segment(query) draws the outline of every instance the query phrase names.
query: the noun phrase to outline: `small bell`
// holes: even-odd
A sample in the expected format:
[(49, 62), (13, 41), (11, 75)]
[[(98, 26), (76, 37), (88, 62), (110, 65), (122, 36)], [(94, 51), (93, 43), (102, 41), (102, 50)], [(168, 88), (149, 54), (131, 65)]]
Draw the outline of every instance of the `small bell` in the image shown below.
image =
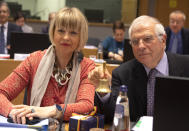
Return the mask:
[(107, 79), (100, 79), (98, 87), (96, 88), (96, 92), (103, 93), (110, 93), (111, 91), (109, 87), (109, 83)]
[[(99, 79), (99, 84), (97, 88), (96, 87), (96, 92), (103, 93), (110, 93), (111, 91), (109, 87), (109, 83), (108, 79)], [(104, 62), (103, 65), (103, 71), (105, 75), (106, 63), (106, 62)]]

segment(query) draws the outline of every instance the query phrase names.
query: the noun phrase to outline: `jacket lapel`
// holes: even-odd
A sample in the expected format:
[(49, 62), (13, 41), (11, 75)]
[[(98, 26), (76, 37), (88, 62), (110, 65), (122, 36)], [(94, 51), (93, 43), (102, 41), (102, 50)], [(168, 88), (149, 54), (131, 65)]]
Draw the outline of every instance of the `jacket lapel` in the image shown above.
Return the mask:
[(174, 54), (172, 54), (168, 52), (166, 52), (168, 60), (169, 68), (169, 76), (181, 76), (182, 74), (182, 70), (180, 70), (180, 67), (178, 63), (177, 64), (178, 61), (176, 59), (176, 55)]
[(146, 72), (142, 64), (137, 61), (136, 64), (136, 69), (135, 69), (133, 78), (134, 78), (131, 83), (134, 84), (130, 87), (134, 87), (133, 91), (136, 93), (136, 97), (137, 101), (139, 101), (141, 105), (144, 105), (144, 107), (142, 108), (146, 109), (147, 93), (147, 78), (148, 80)]

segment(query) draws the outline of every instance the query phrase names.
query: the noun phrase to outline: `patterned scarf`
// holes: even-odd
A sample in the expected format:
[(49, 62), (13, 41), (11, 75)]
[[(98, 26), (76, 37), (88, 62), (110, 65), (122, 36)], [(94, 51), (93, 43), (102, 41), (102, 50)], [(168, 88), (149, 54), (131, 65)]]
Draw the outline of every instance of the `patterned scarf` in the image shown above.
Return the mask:
[[(39, 67), (38, 65), (37, 71), (35, 75), (31, 91), (30, 105), (33, 106), (40, 106), (41, 104), (42, 99), (44, 95), (50, 79), (52, 74), (55, 61), (55, 50), (52, 44), (47, 50), (45, 54), (40, 62)], [(75, 52), (74, 54), (73, 61), (73, 69), (72, 69), (70, 81), (69, 81), (64, 104), (67, 103), (74, 103), (76, 99), (78, 89), (80, 82), (80, 75), (81, 69), (80, 65), (78, 61), (78, 53)]]

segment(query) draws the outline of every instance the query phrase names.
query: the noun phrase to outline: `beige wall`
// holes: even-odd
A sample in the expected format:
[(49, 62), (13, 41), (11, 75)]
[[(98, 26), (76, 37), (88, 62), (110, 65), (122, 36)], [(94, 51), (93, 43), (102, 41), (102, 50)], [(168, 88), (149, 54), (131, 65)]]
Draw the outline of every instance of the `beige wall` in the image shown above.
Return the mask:
[(25, 10), (30, 10), (32, 15), (35, 9), (35, 4), (36, 0), (6, 0), (6, 2), (16, 2), (22, 5), (22, 9)]
[(67, 0), (37, 0), (36, 3), (36, 13), (38, 13), (38, 14), (41, 18), (43, 20), (47, 20), (48, 18), (48, 14), (51, 12), (55, 12), (59, 10), (59, 9), (64, 7), (65, 5), (65, 1)]
[(48, 18), (48, 14), (51, 12), (53, 12), (59, 10), (59, 9), (64, 7), (65, 5), (66, 0), (6, 0), (6, 2), (16, 2), (22, 5), (22, 9), (25, 10), (29, 10), (31, 11), (31, 15), (36, 15), (41, 17), (41, 20), (46, 20), (47, 22)]

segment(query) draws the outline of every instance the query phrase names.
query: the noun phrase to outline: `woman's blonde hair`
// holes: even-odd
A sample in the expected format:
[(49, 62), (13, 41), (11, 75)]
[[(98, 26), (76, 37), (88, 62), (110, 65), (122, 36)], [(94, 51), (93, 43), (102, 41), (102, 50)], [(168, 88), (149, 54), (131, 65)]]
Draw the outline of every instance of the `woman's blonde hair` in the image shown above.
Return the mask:
[(54, 35), (55, 29), (56, 27), (61, 28), (69, 29), (74, 31), (78, 31), (80, 35), (80, 40), (79, 45), (76, 50), (79, 51), (84, 47), (88, 39), (88, 23), (86, 18), (81, 12), (78, 8), (72, 7), (73, 8), (66, 7), (61, 9), (56, 13), (56, 14), (55, 18), (52, 21), (50, 25), (49, 34), (50, 40), (53, 45), (54, 45)]

